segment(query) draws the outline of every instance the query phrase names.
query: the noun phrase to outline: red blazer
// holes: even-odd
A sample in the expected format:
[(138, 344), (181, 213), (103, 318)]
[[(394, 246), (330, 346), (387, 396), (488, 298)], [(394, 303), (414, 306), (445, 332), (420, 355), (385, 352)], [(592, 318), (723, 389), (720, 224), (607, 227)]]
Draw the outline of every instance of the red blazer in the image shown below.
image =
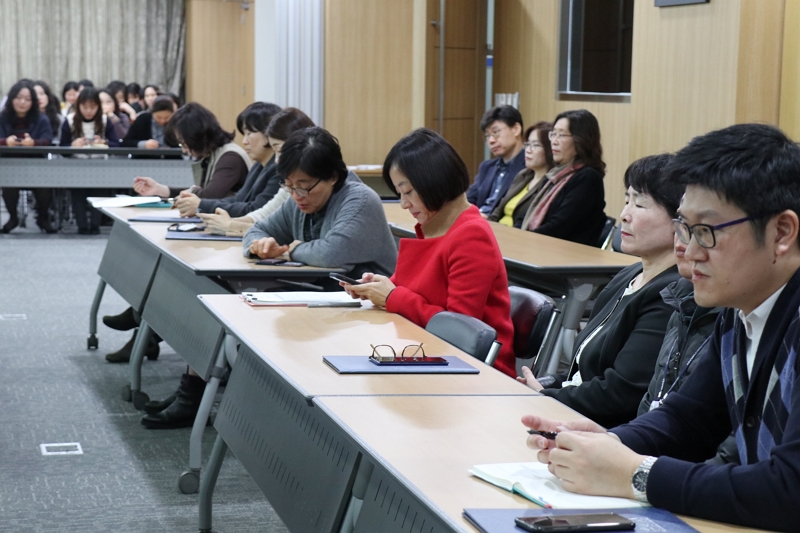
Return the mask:
[(478, 318), (495, 329), (502, 346), (494, 366), (512, 377), (516, 377), (515, 358), (513, 351), (513, 326), (510, 316), (510, 300), (506, 268), (498, 245), (488, 222), (482, 219), (477, 207), (471, 206), (460, 215), (444, 236), (426, 239), (418, 223), (416, 227), (417, 239), (401, 239), (396, 270), (391, 279), (396, 286), (385, 303), (387, 311), (399, 314), (424, 328), (433, 315), (444, 310), (463, 314)]

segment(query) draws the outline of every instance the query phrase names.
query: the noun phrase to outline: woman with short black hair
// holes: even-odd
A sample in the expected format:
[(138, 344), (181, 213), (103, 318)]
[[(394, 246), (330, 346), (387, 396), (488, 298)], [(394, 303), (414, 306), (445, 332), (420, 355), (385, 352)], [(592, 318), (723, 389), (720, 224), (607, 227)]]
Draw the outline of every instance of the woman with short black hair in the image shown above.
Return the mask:
[[(213, 113), (198, 103), (191, 102), (176, 111), (169, 120), (168, 132), (173, 132), (183, 149), (197, 161), (195, 168), (195, 186), (185, 190), (202, 198), (224, 198), (232, 195), (242, 187), (250, 166), (250, 161), (245, 151), (238, 145), (232, 142), (235, 134), (223, 130)], [(145, 196), (178, 197), (183, 189), (166, 187), (150, 177), (135, 177), (134, 182), (134, 190), (139, 194)]]
[(391, 277), (363, 271), (360, 285), (342, 284), (352, 296), (370, 300), (376, 305), (401, 315), (423, 328), (436, 313), (450, 311), (474, 317), (493, 327), (502, 346), (495, 363), (496, 368), (512, 377), (516, 377), (508, 279), (503, 258), (489, 223), (483, 219), (477, 207), (467, 201), (466, 192), (469, 186), (469, 175), (465, 164), (450, 144), (437, 133), (422, 127), (402, 138), (390, 151), (384, 163), (383, 176), (388, 186), (400, 196), (400, 205), (416, 219), (416, 239), (401, 239), (396, 271)]
[(154, 101), (150, 111), (141, 113), (131, 125), (120, 145), (127, 147), (135, 147), (147, 149), (154, 149), (167, 146), (178, 147), (171, 137), (166, 135), (166, 126), (177, 109), (172, 100), (167, 96), (159, 96)]
[(132, 82), (125, 87), (125, 99), (127, 103), (131, 106), (133, 110), (140, 114), (143, 110), (142, 103), (140, 98), (141, 87), (138, 83)]

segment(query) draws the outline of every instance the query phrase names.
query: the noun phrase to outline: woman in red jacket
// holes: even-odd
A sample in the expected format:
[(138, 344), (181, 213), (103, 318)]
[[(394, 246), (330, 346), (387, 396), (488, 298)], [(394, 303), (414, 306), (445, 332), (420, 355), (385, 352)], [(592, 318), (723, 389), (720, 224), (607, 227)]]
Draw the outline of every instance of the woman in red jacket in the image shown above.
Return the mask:
[(442, 311), (456, 312), (478, 318), (495, 329), (502, 347), (495, 363), (497, 368), (512, 377), (516, 376), (507, 274), (502, 256), (492, 230), (477, 208), (468, 202), (465, 194), (469, 185), (469, 174), (463, 161), (448, 142), (438, 134), (428, 129), (418, 129), (401, 139), (391, 150), (384, 164), (383, 176), (388, 186), (399, 195), (401, 207), (408, 210), (417, 221), (416, 229), (417, 239), (401, 239), (396, 270), (391, 278), (364, 272), (359, 286), (344, 285), (351, 295), (370, 300), (376, 305), (401, 315), (422, 327), (436, 314)]

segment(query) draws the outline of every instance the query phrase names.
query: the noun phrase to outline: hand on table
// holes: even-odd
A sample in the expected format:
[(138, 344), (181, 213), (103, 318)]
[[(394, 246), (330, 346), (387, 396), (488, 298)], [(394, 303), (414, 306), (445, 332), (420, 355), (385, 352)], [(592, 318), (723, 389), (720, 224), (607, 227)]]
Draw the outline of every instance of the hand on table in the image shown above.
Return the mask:
[(584, 494), (634, 498), (631, 484), (632, 474), (645, 458), (626, 447), (615, 434), (607, 432), (603, 427), (588, 419), (565, 422), (552, 420), (533, 415), (527, 415), (522, 418), (522, 422), (526, 427), (541, 431), (559, 432), (554, 441), (535, 434), (527, 437), (527, 447), (538, 451), (537, 459), (548, 466), (549, 471), (562, 480), (563, 487), (569, 491)]
[(193, 217), (196, 213), (200, 203), (200, 198), (196, 195), (187, 191), (181, 191), (179, 197), (175, 198), (173, 208), (177, 208), (180, 212), (180, 217)]
[(290, 247), (287, 245), (279, 245), (275, 239), (271, 237), (266, 237), (253, 242), (250, 247), (250, 252), (263, 259), (270, 258), (276, 258), (288, 252)]
[(169, 197), (169, 188), (164, 185), (160, 184), (150, 177), (135, 177), (133, 185), (134, 191), (141, 196), (158, 196), (164, 198)]
[(150, 139), (144, 142), (144, 148), (149, 149), (155, 149), (159, 148), (160, 145), (158, 141), (153, 139)]
[(71, 146), (76, 147), (82, 147), (86, 146), (86, 139), (82, 137), (81, 137), (72, 141)]
[(232, 220), (227, 211), (221, 208), (216, 208), (214, 214), (198, 213), (198, 215), (203, 221), (208, 231), (215, 234), (222, 235), (226, 235), (229, 229)]
[(370, 300), (375, 306), (385, 307), (387, 299), (392, 290), (396, 288), (395, 284), (386, 276), (369, 273), (366, 273), (362, 276), (360, 285), (352, 285), (342, 282), (339, 284), (355, 299)]
[(18, 143), (23, 146), (30, 147), (35, 145), (35, 142), (33, 138), (27, 133), (25, 133), (23, 139)]

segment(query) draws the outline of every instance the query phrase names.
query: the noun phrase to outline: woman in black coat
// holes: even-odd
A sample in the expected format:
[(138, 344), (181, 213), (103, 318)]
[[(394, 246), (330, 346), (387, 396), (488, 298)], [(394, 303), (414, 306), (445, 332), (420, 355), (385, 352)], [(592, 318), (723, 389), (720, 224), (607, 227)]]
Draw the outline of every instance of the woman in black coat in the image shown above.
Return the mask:
[(640, 257), (641, 261), (622, 270), (598, 296), (589, 323), (575, 340), (572, 364), (566, 373), (546, 377), (537, 381), (527, 369), (523, 371), (524, 379), (532, 388), (556, 399), (605, 427), (612, 427), (629, 421), (636, 417), (639, 404), (654, 373), (655, 365), (672, 310), (662, 299), (659, 291), (680, 278), (673, 250), (674, 233), (671, 221), (675, 216), (683, 191), (681, 186), (662, 180), (661, 171), (672, 156), (662, 155), (647, 157), (633, 163), (625, 173), (626, 205), (621, 214), (623, 251)]

